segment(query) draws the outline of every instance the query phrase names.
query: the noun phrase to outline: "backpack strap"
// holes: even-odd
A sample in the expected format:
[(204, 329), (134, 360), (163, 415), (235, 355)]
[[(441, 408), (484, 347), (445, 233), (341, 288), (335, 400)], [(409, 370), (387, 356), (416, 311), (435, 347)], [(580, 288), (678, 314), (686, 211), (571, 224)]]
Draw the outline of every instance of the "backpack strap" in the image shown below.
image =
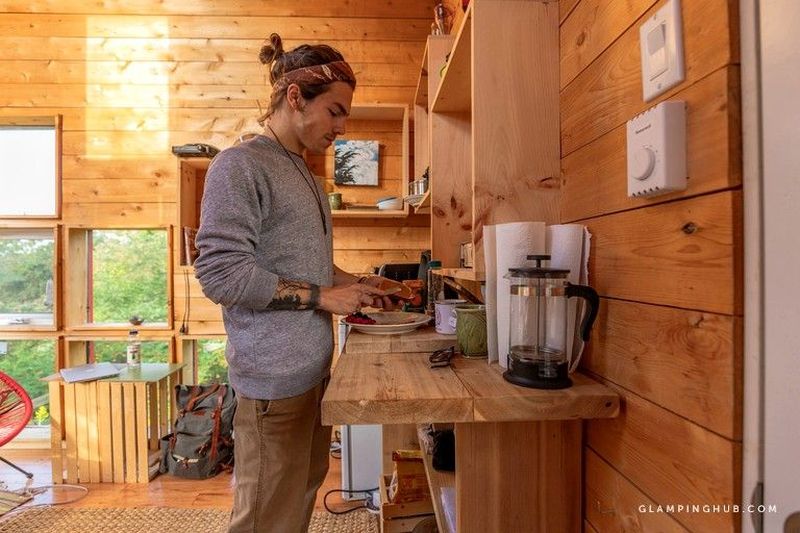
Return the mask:
[(223, 385), (218, 387), (217, 398), (217, 404), (214, 410), (212, 417), (214, 421), (214, 425), (212, 433), (211, 448), (211, 459), (215, 461), (217, 454), (217, 450), (220, 436), (222, 409), (227, 390), (226, 386)]
[[(201, 394), (195, 394), (194, 389), (192, 396), (183, 411), (188, 412), (193, 411), (197, 403), (214, 394), (220, 387), (219, 383), (216, 383), (207, 390)], [(200, 389), (202, 388), (196, 385), (195, 389)]]
[[(188, 410), (189, 412), (188, 406), (192, 403), (199, 393), (200, 393), (201, 389), (198, 385), (194, 385), (191, 389), (189, 397), (186, 403), (180, 410), (178, 413), (178, 417), (183, 417)], [(182, 385), (178, 385), (176, 388), (176, 396), (175, 401), (177, 406), (179, 404), (178, 395), (178, 391)]]

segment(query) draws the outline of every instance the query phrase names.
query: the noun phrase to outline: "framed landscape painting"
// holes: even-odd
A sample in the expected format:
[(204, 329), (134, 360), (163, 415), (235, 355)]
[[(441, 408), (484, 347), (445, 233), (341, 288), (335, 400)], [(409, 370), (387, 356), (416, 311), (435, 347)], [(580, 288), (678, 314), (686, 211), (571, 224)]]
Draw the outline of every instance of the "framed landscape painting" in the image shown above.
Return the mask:
[(378, 141), (352, 140), (336, 140), (334, 144), (334, 180), (336, 185), (353, 185), (378, 186), (378, 159), (379, 145)]

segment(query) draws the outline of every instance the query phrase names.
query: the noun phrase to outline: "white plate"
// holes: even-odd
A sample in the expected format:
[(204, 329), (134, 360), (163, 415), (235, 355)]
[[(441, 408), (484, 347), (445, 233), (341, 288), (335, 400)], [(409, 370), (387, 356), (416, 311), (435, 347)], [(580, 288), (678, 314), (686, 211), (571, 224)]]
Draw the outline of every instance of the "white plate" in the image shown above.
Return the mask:
[(376, 320), (376, 324), (353, 324), (344, 322), (357, 331), (369, 334), (382, 335), (389, 335), (409, 332), (421, 326), (426, 324), (430, 321), (430, 317), (424, 314), (398, 311), (388, 311), (384, 312), (379, 312), (365, 313), (372, 319)]

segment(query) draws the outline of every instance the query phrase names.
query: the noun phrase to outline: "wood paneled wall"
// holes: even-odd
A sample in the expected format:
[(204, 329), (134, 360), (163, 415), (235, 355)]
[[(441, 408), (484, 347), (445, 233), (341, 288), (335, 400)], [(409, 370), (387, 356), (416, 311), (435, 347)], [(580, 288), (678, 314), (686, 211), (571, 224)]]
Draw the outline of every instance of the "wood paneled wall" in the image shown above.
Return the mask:
[[(269, 98), (268, 70), (256, 60), (260, 46), (272, 31), (282, 35), (287, 50), (304, 42), (325, 42), (339, 49), (353, 66), (359, 81), (353, 103), (411, 103), (432, 15), (431, 1), (376, 2), (369, 0), (237, 0), (197, 0), (193, 2), (146, 0), (32, 0), (0, 0), (0, 113), (4, 116), (63, 115), (63, 202), (61, 223), (70, 226), (109, 228), (165, 227), (176, 224), (177, 161), (170, 151), (171, 146), (191, 142), (211, 143), (221, 149), (231, 146), (241, 133), (261, 131), (256, 120)], [(337, 263), (361, 274), (386, 261), (418, 261), (420, 250), (430, 247), (429, 229), (418, 219), (385, 221), (337, 222), (334, 232)], [(401, 194), (399, 146), (387, 146), (382, 169), (394, 178), (350, 201), (375, 201), (378, 197)], [(176, 271), (176, 287), (183, 286), (182, 273)], [(175, 302), (176, 315), (180, 318), (183, 302)], [(331, 168), (317, 168), (317, 173), (331, 173)]]
[(625, 121), (658, 102), (645, 103), (642, 98), (638, 26), (665, 0), (561, 0), (561, 74), (562, 222), (582, 222), (593, 233), (589, 280), (602, 297), (601, 310), (582, 367), (620, 393), (624, 399), (619, 418), (586, 423), (584, 514), (588, 531), (738, 531), (742, 519), (740, 514), (717, 512), (640, 513), (639, 505), (735, 504), (741, 502), (742, 376), (742, 227), (741, 156), (737, 1), (731, 0), (682, 1), (682, 12), (687, 80), (656, 99), (686, 100), (688, 106), (687, 125), (689, 184), (687, 190), (650, 199), (628, 199), (626, 193)]

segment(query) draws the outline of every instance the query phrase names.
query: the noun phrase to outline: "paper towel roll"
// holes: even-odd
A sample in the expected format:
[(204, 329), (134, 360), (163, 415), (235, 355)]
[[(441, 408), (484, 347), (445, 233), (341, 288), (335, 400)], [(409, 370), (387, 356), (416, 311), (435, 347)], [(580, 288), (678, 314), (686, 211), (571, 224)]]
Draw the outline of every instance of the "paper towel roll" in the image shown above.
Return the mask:
[[(549, 265), (551, 268), (568, 269), (570, 273), (567, 278), (570, 283), (577, 284), (588, 284), (588, 262), (590, 235), (585, 226), (579, 224), (549, 225), (547, 231), (547, 248), (551, 257)], [(579, 317), (579, 313), (583, 307), (578, 305), (580, 300), (572, 297), (568, 302), (567, 323), (567, 341), (566, 352), (571, 369), (576, 366), (583, 349), (583, 343), (580, 339), (580, 335), (576, 328), (576, 323)], [(548, 336), (551, 341), (565, 333), (554, 325), (563, 323), (559, 317), (549, 317), (556, 321), (548, 325)]]
[(545, 253), (546, 247), (546, 227), (544, 222), (517, 222), (513, 223), (495, 225), (496, 268), (496, 292), (497, 336), (497, 353), (499, 364), (506, 369), (509, 344), (510, 282), (503, 278), (511, 267), (520, 267), (534, 264), (526, 260), (528, 255)]

